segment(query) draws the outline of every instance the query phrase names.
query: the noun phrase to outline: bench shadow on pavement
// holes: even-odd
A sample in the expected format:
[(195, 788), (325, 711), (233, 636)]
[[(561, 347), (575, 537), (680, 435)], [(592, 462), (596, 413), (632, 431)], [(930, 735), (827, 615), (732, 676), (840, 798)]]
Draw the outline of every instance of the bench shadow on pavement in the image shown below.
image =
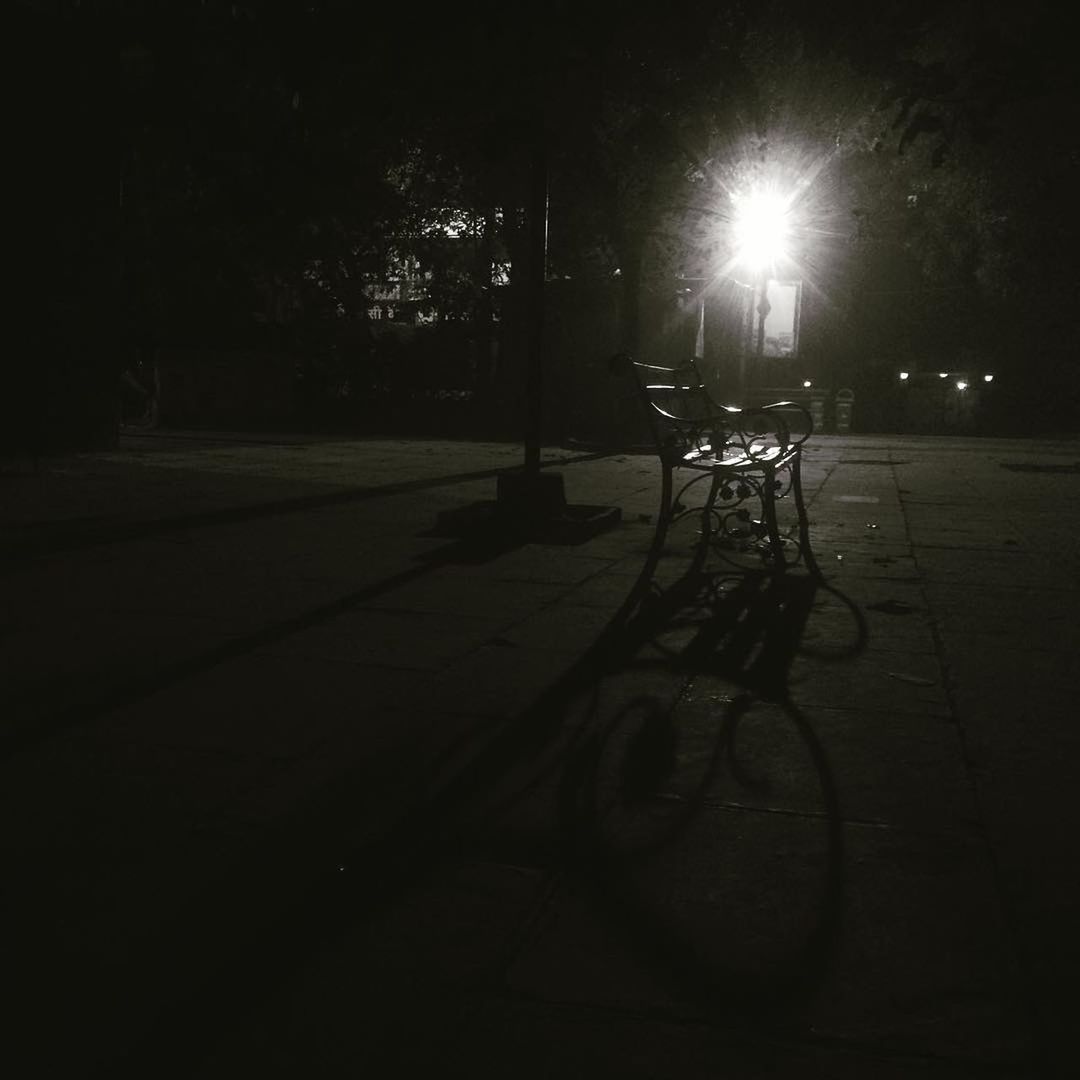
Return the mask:
[[(867, 626), (860, 610), (838, 590), (811, 576), (748, 574), (719, 576), (692, 572), (668, 589), (629, 600), (592, 650), (526, 714), (501, 747), (496, 739), (440, 798), (442, 816), (453, 818), (492, 774), (518, 776), (513, 759), (523, 754), (539, 766), (528, 781), (464, 815), (477, 838), (546, 780), (557, 788), (557, 858), (564, 870), (593, 894), (593, 906), (653, 974), (667, 984), (679, 998), (770, 1019), (805, 1000), (823, 975), (839, 931), (844, 878), (843, 820), (830, 763), (810, 721), (790, 695), (787, 675), (797, 655), (835, 663), (856, 657), (866, 645)], [(719, 950), (679, 920), (657, 874), (666, 850), (697, 848), (703, 841), (694, 826), (702, 811), (717, 802), (710, 795), (720, 769), (750, 794), (768, 787), (768, 778), (743, 764), (739, 751), (741, 727), (760, 704), (789, 724), (816, 776), (825, 846), (814, 913), (780, 958), (772, 953), (764, 963), (729, 965)], [(850, 612), (850, 635), (821, 650), (811, 650), (801, 639), (818, 597), (824, 592)], [(678, 750), (687, 730), (682, 703), (703, 685), (709, 702), (704, 719), (709, 747), (699, 747), (688, 770)], [(655, 685), (665, 677), (673, 682), (673, 693), (601, 694), (600, 686)], [(737, 934), (740, 912), (718, 906), (714, 918), (725, 923), (724, 935)], [(603, 708), (603, 699), (614, 698), (615, 708)]]
[[(825, 970), (840, 927), (844, 858), (841, 816), (833, 776), (823, 747), (788, 690), (788, 672), (796, 654), (808, 655), (801, 638), (818, 595), (825, 590), (850, 610), (852, 634), (821, 660), (851, 659), (866, 646), (866, 623), (854, 603), (813, 576), (746, 574), (722, 577), (692, 572), (661, 593), (641, 580), (591, 647), (525, 711), (511, 718), (482, 720), (415, 778), (416, 803), (381, 838), (341, 855), (272, 929), (272, 959), (258, 941), (238, 945), (223, 974), (191, 1001), (172, 1010), (170, 1022), (199, 1033), (182, 1056), (191, 1064), (224, 1033), (215, 995), (232, 1003), (230, 1027), (235, 1031), (237, 1000), (254, 1017), (267, 996), (298, 978), (309, 958), (360, 923), (390, 908), (414, 887), (457, 858), (489, 857), (499, 822), (545, 785), (556, 792), (547, 867), (586, 886), (606, 922), (651, 971), (676, 988), (680, 997), (769, 1022), (810, 994)], [(722, 760), (731, 774), (752, 787), (756, 779), (739, 763), (739, 729), (757, 703), (780, 710), (805, 747), (821, 792), (820, 821), (827, 837), (812, 923), (779, 966), (772, 962), (757, 980), (733, 972), (641, 885), (640, 869), (687, 837), (709, 801), (709, 790)], [(709, 747), (692, 782), (677, 799), (659, 799), (668, 811), (642, 829), (632, 821), (635, 807), (657, 803), (677, 757), (681, 700), (702, 680), (726, 686), (711, 713)], [(603, 685), (622, 686), (642, 674), (672, 681), (675, 695), (634, 694), (605, 710)], [(439, 554), (438, 563), (490, 558), (497, 548), (473, 552), (460, 542)], [(154, 1031), (126, 1059), (138, 1061), (168, 1033)], [(346, 790), (329, 812), (339, 824), (350, 817), (350, 795)], [(716, 919), (738, 919), (738, 913), (719, 911)]]
[[(542, 862), (586, 886), (604, 920), (649, 969), (686, 999), (770, 1021), (783, 1011), (797, 1009), (822, 977), (840, 929), (844, 874), (842, 817), (830, 764), (812, 724), (789, 693), (788, 672), (797, 654), (832, 663), (852, 659), (865, 648), (868, 627), (858, 607), (832, 586), (810, 576), (749, 574), (719, 576), (694, 572), (660, 593), (641, 581), (591, 648), (524, 713), (502, 723), (486, 720), (444, 752), (418, 786), (428, 795), (390, 836), (342, 861), (359, 872), (342, 876), (344, 907), (354, 917), (387, 903), (445, 859), (474, 856), (513, 859), (524, 854), (499, 828), (515, 809), (545, 788), (553, 789), (555, 809)], [(803, 745), (820, 789), (819, 821), (826, 837), (814, 913), (802, 936), (778, 963), (775, 957), (755, 976), (742, 965), (737, 973), (674, 917), (654, 889), (642, 884), (652, 863), (688, 838), (704, 807), (721, 761), (736, 780), (751, 788), (762, 781), (739, 761), (739, 731), (754, 708), (761, 703), (781, 713)], [(678, 797), (665, 797), (678, 757), (680, 706), (690, 688), (703, 682), (722, 687), (708, 721), (711, 743), (692, 778), (682, 775)], [(850, 635), (815, 653), (802, 642), (803, 630), (821, 593), (850, 613)], [(620, 694), (617, 689), (641, 680), (671, 681), (674, 693)], [(370, 888), (376, 864), (385, 891), (377, 897)], [(738, 912), (720, 911), (717, 920), (738, 920)], [(638, 810), (659, 805), (665, 812), (641, 815)]]

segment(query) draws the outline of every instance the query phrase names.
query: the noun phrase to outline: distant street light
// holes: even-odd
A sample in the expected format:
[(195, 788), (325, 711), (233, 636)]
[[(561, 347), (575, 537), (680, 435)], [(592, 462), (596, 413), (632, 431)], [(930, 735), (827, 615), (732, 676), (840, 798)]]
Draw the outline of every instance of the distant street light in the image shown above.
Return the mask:
[(955, 383), (957, 390), (962, 391), (966, 390), (968, 386), (967, 382), (963, 380), (959, 380)]
[(899, 378), (901, 381), (905, 381), (909, 379), (909, 373), (905, 371), (901, 371), (899, 374)]
[(993, 381), (995, 375), (991, 374), (985, 374), (983, 378), (985, 382), (989, 383)]

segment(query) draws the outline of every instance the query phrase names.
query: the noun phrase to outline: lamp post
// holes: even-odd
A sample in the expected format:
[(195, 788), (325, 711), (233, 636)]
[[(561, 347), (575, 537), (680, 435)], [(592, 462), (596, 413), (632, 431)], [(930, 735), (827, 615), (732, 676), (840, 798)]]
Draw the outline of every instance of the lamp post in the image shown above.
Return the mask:
[(548, 228), (548, 164), (545, 128), (541, 119), (537, 120), (529, 168), (529, 198), (527, 216), (529, 234), (528, 287), (528, 341), (526, 383), (526, 409), (524, 470), (520, 472), (504, 473), (497, 478), (497, 501), (504, 511), (521, 519), (534, 521), (564, 513), (566, 505), (563, 476), (559, 473), (540, 471), (542, 428), (543, 365), (543, 334), (545, 318), (545, 286)]
[(759, 315), (756, 349), (756, 356), (760, 362), (764, 354), (765, 336), (765, 321), (771, 309), (771, 305), (768, 299), (768, 278), (766, 273), (761, 272), (759, 289), (760, 299), (755, 310)]
[(528, 297), (528, 322), (529, 332), (527, 362), (526, 397), (527, 407), (525, 442), (525, 469), (534, 477), (539, 475), (542, 432), (543, 365), (543, 336), (545, 316), (545, 289), (548, 231), (548, 174), (546, 142), (542, 126), (538, 125), (530, 171), (529, 203), (527, 217), (529, 233)]

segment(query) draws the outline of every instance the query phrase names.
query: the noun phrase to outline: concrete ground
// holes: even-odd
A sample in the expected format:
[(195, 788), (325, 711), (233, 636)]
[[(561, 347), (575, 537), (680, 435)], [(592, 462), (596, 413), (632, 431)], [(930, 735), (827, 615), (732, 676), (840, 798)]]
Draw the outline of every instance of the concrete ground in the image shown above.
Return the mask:
[[(521, 448), (498, 444), (162, 433), (124, 436), (117, 450), (0, 469), (2, 800), (8, 1060), (23, 1055), (15, 1076), (451, 1075), (545, 1077), (1041, 1077), (1071, 1073), (1079, 971), (1075, 697), (1080, 669), (1080, 443), (885, 436), (816, 436), (803, 470), (823, 588), (803, 576), (663, 608), (616, 632), (609, 625), (635, 581), (652, 539), (659, 469), (651, 456), (546, 450), (573, 503), (619, 506), (621, 524), (580, 544), (474, 542), (432, 533), (438, 513), (494, 497), (495, 475), (519, 463)], [(694, 537), (692, 522), (671, 536), (661, 583), (677, 579)]]

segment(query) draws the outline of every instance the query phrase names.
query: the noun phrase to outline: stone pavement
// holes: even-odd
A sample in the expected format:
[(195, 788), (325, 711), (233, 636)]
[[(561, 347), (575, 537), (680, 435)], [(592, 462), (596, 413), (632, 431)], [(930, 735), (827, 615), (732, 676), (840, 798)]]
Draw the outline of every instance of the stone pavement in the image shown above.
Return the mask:
[[(651, 456), (544, 452), (563, 472), (570, 502), (620, 506), (622, 524), (580, 545), (476, 545), (431, 533), (438, 511), (493, 497), (495, 473), (520, 462), (520, 447), (462, 442), (313, 440), (176, 433), (124, 437), (118, 451), (65, 458), (0, 473), (2, 796), (6, 973), (17, 1002), (8, 1012), (10, 1039), (28, 1053), (17, 1075), (294, 1076), (453, 1074), (538, 1077), (975, 1077), (1064, 1075), (1072, 1052), (1078, 964), (1074, 693), (1080, 671), (1080, 444), (887, 436), (815, 437), (804, 466), (814, 545), (830, 586), (746, 593), (725, 625), (689, 606), (630, 635), (603, 635), (636, 578), (651, 540), (659, 471)], [(782, 672), (759, 645), (776, 627), (791, 631)], [(674, 581), (693, 536), (675, 534), (661, 571)]]

